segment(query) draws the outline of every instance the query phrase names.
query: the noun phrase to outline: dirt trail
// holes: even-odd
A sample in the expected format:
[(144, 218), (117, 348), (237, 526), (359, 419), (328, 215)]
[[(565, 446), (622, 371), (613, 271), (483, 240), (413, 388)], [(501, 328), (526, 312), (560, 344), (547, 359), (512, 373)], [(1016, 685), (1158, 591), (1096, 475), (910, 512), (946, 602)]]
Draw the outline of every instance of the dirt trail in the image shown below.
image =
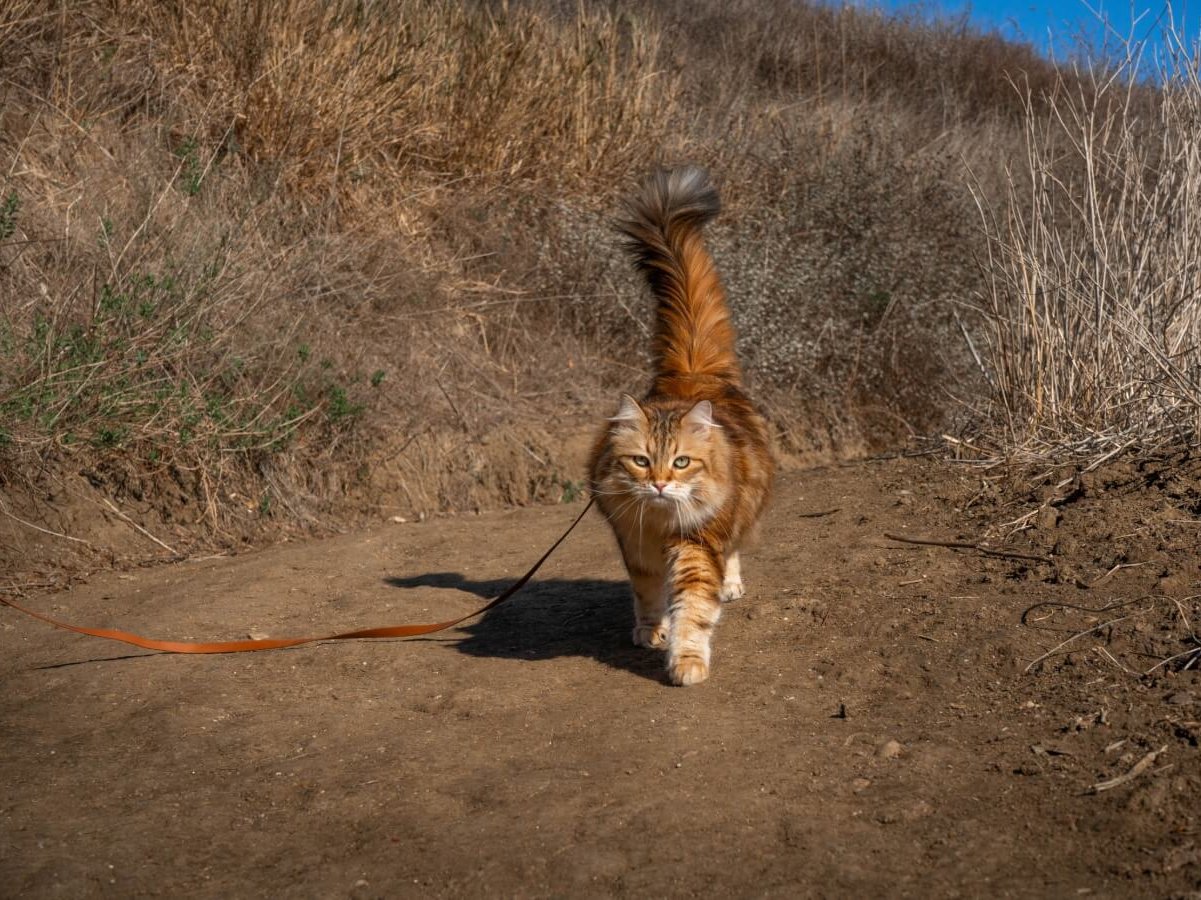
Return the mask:
[[(1172, 663), (1141, 680), (1122, 670), (1151, 666), (1142, 649), (1187, 650), (1180, 617), (1196, 606), (1196, 545), (1162, 539), (1168, 526), (1197, 539), (1195, 496), (1121, 492), (1119, 478), (1058, 497), (1007, 545), (1060, 555), (1061, 568), (896, 543), (884, 532), (975, 539), (1006, 507), (967, 469), (894, 460), (785, 475), (759, 547), (746, 558), (747, 599), (728, 606), (716, 638), (713, 679), (688, 690), (666, 686), (657, 655), (629, 645), (630, 609), (618, 559), (602, 521), (591, 515), (529, 588), (508, 605), (458, 631), (427, 640), (346, 643), (232, 657), (164, 657), (55, 631), (6, 610), (0, 618), (2, 769), (0, 880), (9, 896), (683, 896), (1195, 896), (1200, 887), (1201, 675)], [(199, 639), (426, 621), (465, 610), (521, 572), (580, 510), (575, 504), (389, 527), (237, 557), (101, 575), (68, 592), (25, 598), (32, 606), (75, 621)], [(1070, 582), (1109, 570), (1098, 531), (1132, 506), (1152, 523), (1122, 545), (1127, 565), (1090, 590)], [(1126, 613), (1127, 620), (1084, 637), (1028, 675), (1026, 664), (1074, 633)], [(1134, 780), (1096, 795), (1089, 786), (1128, 771), (1160, 746), (1167, 748)], [(1022, 612), (1044, 601), (1093, 608), (1144, 597), (1114, 613), (1045, 606), (1024, 626)]]

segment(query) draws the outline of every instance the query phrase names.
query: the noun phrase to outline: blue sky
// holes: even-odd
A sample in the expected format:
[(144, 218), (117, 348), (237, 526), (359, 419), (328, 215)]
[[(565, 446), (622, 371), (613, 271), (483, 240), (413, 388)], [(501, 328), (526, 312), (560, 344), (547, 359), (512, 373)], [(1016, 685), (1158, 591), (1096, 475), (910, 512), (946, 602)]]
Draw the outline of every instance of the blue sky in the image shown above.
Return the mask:
[(1007, 38), (1021, 40), (1062, 61), (1073, 55), (1080, 45), (1078, 38), (1082, 36), (1093, 47), (1102, 47), (1108, 30), (1124, 38), (1130, 36), (1146, 41), (1149, 51), (1161, 46), (1160, 35), (1164, 26), (1173, 19), (1177, 30), (1191, 45), (1195, 45), (1201, 31), (1201, 0), (1164, 2), (1155, 3), (1107, 0), (1093, 0), (1087, 3), (1080, 0), (1031, 0), (1019, 3), (1006, 3), (995, 0), (977, 0), (971, 3), (954, 0), (926, 0), (917, 4), (890, 0), (868, 1), (867, 5), (877, 5), (886, 10), (918, 9), (923, 12), (956, 16), (966, 13), (970, 22), (983, 30), (999, 32)]

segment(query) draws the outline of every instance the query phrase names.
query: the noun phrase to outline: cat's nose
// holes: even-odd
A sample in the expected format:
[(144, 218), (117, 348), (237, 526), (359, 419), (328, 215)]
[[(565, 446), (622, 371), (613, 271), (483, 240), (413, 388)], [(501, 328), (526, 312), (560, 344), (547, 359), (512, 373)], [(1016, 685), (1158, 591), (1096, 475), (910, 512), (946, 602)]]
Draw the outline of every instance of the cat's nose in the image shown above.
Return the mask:
[(659, 494), (663, 494), (667, 484), (666, 482), (654, 482), (653, 485), (657, 490)]

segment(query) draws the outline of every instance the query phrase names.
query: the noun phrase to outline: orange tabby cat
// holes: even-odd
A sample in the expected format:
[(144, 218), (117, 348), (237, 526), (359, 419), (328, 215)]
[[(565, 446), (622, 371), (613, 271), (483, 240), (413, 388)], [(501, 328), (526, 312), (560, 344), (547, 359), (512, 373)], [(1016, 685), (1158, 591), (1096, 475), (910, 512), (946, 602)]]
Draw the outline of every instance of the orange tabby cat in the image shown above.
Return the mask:
[(701, 227), (719, 212), (719, 199), (705, 172), (695, 167), (653, 173), (627, 203), (627, 217), (619, 223), (638, 266), (648, 279), (657, 303), (653, 382), (643, 401), (627, 395), (594, 446), (590, 466), (590, 487), (620, 546), (635, 594), (634, 642), (641, 647), (666, 648), (668, 673), (673, 684), (690, 685), (707, 679), (710, 666), (710, 638), (724, 601), (743, 596), (738, 553), (768, 499), (774, 470), (766, 423), (742, 389), (733, 329), (720, 280), (701, 238)]

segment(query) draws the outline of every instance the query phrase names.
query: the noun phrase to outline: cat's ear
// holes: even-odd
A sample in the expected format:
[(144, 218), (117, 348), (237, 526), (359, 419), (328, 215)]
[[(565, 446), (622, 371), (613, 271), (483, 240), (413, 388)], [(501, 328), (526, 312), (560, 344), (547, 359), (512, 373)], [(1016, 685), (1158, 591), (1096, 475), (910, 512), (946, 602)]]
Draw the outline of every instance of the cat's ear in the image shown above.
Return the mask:
[(635, 398), (628, 394), (623, 394), (620, 407), (616, 415), (609, 420), (615, 424), (636, 427), (646, 426), (648, 420), (645, 412)]
[(707, 400), (702, 400), (695, 404), (683, 417), (681, 421), (684, 429), (698, 437), (707, 437), (712, 429), (722, 427), (713, 420), (713, 410), (711, 402)]

